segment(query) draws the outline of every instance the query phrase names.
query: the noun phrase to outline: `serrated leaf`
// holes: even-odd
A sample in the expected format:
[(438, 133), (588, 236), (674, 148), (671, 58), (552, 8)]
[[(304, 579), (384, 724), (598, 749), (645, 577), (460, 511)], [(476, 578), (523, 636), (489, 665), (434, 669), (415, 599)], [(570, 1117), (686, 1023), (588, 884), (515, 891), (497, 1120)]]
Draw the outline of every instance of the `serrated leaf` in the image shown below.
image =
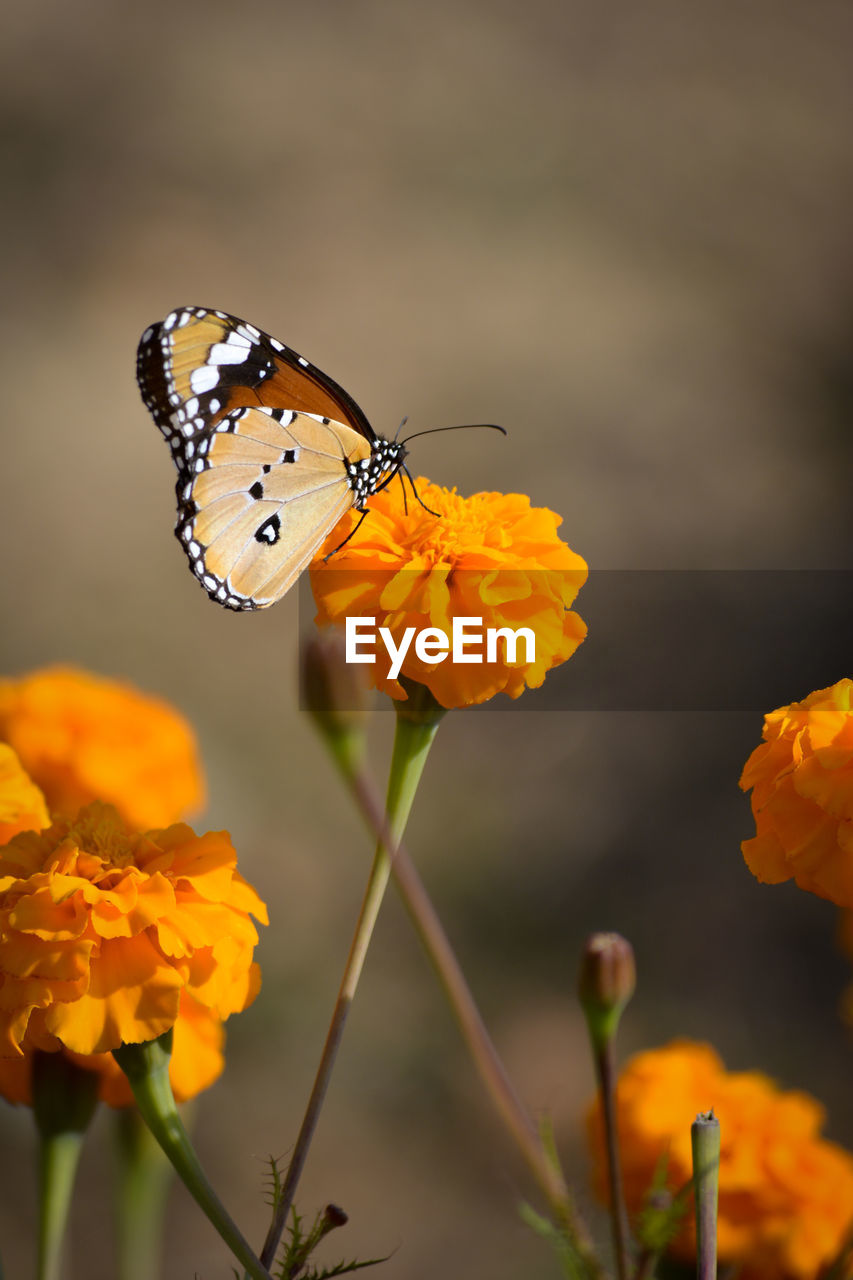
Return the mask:
[(391, 1254), (381, 1258), (360, 1261), (355, 1259), (348, 1262), (342, 1262), (330, 1269), (324, 1269), (319, 1271), (313, 1270), (305, 1274), (305, 1280), (323, 1280), (379, 1264), (389, 1260)]
[(547, 1241), (556, 1254), (563, 1273), (567, 1280), (585, 1280), (587, 1274), (585, 1265), (563, 1230), (535, 1210), (525, 1202), (519, 1204), (519, 1213), (523, 1221), (541, 1238)]
[(678, 1233), (683, 1219), (688, 1209), (693, 1186), (691, 1178), (676, 1192), (670, 1191), (666, 1185), (667, 1161), (665, 1155), (658, 1163), (652, 1183), (645, 1194), (643, 1205), (637, 1220), (636, 1231), (638, 1241), (647, 1254), (660, 1255)]

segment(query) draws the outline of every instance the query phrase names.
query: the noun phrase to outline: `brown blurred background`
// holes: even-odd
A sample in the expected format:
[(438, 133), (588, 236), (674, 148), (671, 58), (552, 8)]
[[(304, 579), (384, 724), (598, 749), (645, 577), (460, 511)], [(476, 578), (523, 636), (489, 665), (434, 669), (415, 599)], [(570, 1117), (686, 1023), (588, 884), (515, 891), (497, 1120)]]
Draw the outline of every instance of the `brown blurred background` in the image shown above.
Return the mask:
[[(6, 9), (1, 56), (5, 265), (2, 352), (6, 416), (0, 496), (6, 546), (1, 670), (12, 673), (64, 659), (169, 696), (197, 725), (210, 779), (205, 827), (228, 826), (246, 874), (269, 900), (273, 922), (260, 947), (265, 986), (254, 1008), (230, 1024), (228, 1073), (199, 1107), (198, 1143), (215, 1182), (252, 1240), (264, 1236), (263, 1158), (291, 1146), (310, 1086), (369, 863), (369, 846), (296, 702), (296, 593), (265, 615), (228, 615), (198, 590), (174, 538), (173, 466), (134, 386), (134, 350), (143, 327), (182, 303), (218, 307), (246, 317), (313, 359), (354, 395), (380, 432), (491, 419), (510, 429), (507, 441), (474, 433), (418, 441), (414, 469), (462, 490), (519, 489), (563, 514), (565, 539), (596, 568), (849, 568), (853, 308), (850, 5), (832, 0), (723, 3), (464, 0), (287, 3), (155, 0), (143, 5), (40, 0)], [(623, 1030), (625, 1052), (685, 1034), (714, 1041), (731, 1067), (757, 1067), (824, 1100), (832, 1135), (853, 1146), (849, 1039), (837, 1011), (850, 966), (834, 951), (834, 909), (791, 888), (758, 887), (743, 867), (738, 846), (751, 824), (736, 778), (761, 729), (758, 713), (485, 712), (448, 717), (427, 770), (408, 837), (520, 1091), (536, 1115), (549, 1114), (586, 1203), (580, 1113), (593, 1088), (573, 995), (578, 944), (592, 928), (619, 928), (635, 941), (641, 984)], [(325, 1256), (394, 1254), (379, 1274), (396, 1279), (556, 1277), (557, 1264), (519, 1222), (515, 1205), (531, 1188), (497, 1129), (406, 920), (393, 896), (385, 907), (299, 1200), (305, 1212), (335, 1199), (352, 1217)], [(9, 1277), (32, 1274), (33, 1145), (29, 1115), (1, 1108), (0, 1248)], [(109, 1280), (110, 1128), (100, 1116), (84, 1159), (73, 1224), (71, 1276)], [(181, 1192), (171, 1206), (165, 1278), (230, 1275), (227, 1253)], [(392, 717), (378, 716), (372, 740), (377, 772), (385, 767)]]

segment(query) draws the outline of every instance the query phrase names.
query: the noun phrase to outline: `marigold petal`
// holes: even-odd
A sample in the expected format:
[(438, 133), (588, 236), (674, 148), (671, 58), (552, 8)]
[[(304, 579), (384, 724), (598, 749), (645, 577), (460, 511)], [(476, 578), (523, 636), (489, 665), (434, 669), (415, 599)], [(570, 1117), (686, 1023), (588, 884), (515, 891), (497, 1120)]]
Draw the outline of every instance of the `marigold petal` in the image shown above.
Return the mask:
[(233, 1013), (241, 1011), (251, 1003), (260, 988), (260, 969), (254, 963), (246, 965), (247, 956), (251, 954), (232, 939), (223, 936), (211, 949), (197, 951), (188, 964), (187, 988), (199, 1002), (225, 1019)]
[(50, 821), (44, 796), (22, 767), (16, 753), (6, 743), (0, 742), (0, 845), (4, 845), (20, 832), (28, 830), (42, 830)]
[[(853, 1156), (819, 1137), (824, 1111), (808, 1094), (780, 1091), (769, 1079), (757, 1072), (728, 1073), (710, 1048), (681, 1041), (637, 1056), (627, 1063), (617, 1083), (617, 1116), (628, 1206), (637, 1212), (665, 1157), (667, 1185), (675, 1189), (690, 1177), (689, 1118), (712, 1104), (720, 1120), (722, 1138), (719, 1168), (718, 1244), (721, 1261), (736, 1266), (748, 1280), (815, 1280), (838, 1252), (853, 1220)], [(603, 1128), (598, 1100), (587, 1117), (599, 1195), (606, 1192)], [(687, 1260), (696, 1256), (693, 1214), (686, 1217), (671, 1252)]]
[(194, 737), (186, 720), (165, 701), (145, 695), (129, 685), (99, 677), (72, 667), (51, 667), (16, 679), (0, 681), (0, 738), (16, 750), (27, 773), (42, 789), (52, 810), (69, 815), (95, 799), (113, 801), (130, 825), (140, 829), (165, 825), (199, 808), (203, 799), (203, 780)]
[(198, 976), (211, 1015), (220, 1019), (245, 1006), (259, 983), (252, 955), (258, 936), (254, 918), (266, 920), (266, 906), (235, 869), (236, 856), (226, 832), (199, 837), (182, 825), (140, 836), (128, 828), (111, 807), (92, 804), (72, 822), (60, 820), (41, 834), (21, 833), (0, 851), (0, 866), (16, 872), (0, 878), (0, 1053), (11, 1055), (34, 1047), (56, 1052), (61, 1047), (88, 1056), (156, 1037), (176, 1022), (181, 991)]
[(853, 906), (853, 713), (851, 709), (852, 682), (846, 678), (787, 707), (778, 708), (764, 717), (763, 742), (750, 754), (740, 781), (741, 788), (752, 791), (751, 802), (757, 828), (756, 838), (743, 842), (742, 849), (749, 868), (759, 880), (774, 884), (792, 876), (800, 887), (842, 905)]
[(92, 927), (99, 936), (104, 938), (131, 937), (155, 924), (175, 908), (175, 891), (173, 885), (162, 875), (157, 873), (137, 885), (128, 877), (123, 884), (126, 892), (103, 894), (92, 905), (91, 917)]
[(71, 1004), (54, 1004), (45, 1016), (45, 1027), (71, 1050), (84, 1054), (102, 1053), (119, 1047), (120, 1043), (137, 1043), (153, 1039), (169, 1029), (176, 1020), (182, 983), (180, 975), (166, 964), (145, 933), (130, 939), (104, 940), (92, 965), (89, 991)]
[(745, 861), (749, 869), (760, 882), (772, 884), (783, 883), (792, 878), (793, 873), (778, 837), (771, 831), (741, 842), (741, 850)]
[[(405, 508), (395, 485), (373, 497), (370, 516), (343, 547), (340, 539), (354, 532), (356, 518), (351, 514), (338, 524), (312, 566), (311, 575), (320, 624), (342, 624), (347, 616), (374, 617), (377, 626), (387, 628), (398, 646), (406, 630), (433, 628), (450, 636), (454, 617), (481, 618), (484, 632), (506, 626), (529, 628), (535, 636), (535, 654), (511, 660), (504, 645), (493, 662), (467, 663), (419, 658), (413, 645), (403, 661), (402, 676), (427, 686), (440, 704), (448, 708), (483, 702), (501, 691), (516, 699), (526, 687), (539, 687), (548, 671), (571, 656), (587, 632), (575, 614), (566, 624), (566, 612), (587, 575), (586, 564), (558, 538), (559, 517), (545, 508), (532, 508), (527, 495), (483, 493), (465, 499), (420, 477), (414, 482), (426, 506), (441, 515), (437, 519), (417, 503)], [(400, 681), (389, 679), (390, 663), (379, 656), (367, 671), (375, 686), (398, 700), (406, 696)], [(336, 553), (327, 563), (323, 557), (336, 548)]]

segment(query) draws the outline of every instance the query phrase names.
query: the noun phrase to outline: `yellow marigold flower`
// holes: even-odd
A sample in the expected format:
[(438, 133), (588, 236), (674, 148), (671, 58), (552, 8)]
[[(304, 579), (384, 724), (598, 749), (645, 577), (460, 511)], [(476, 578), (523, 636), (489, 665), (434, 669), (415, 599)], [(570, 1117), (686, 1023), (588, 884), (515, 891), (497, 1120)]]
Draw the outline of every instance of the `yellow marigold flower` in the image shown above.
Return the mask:
[(50, 820), (43, 795), (21, 766), (16, 754), (7, 744), (0, 742), (0, 845), (4, 844), (20, 831), (31, 830), (40, 830), (49, 824)]
[[(360, 516), (353, 510), (332, 531), (311, 567), (312, 586), (318, 609), (317, 623), (342, 625), (348, 617), (370, 617), (390, 631), (398, 648), (406, 628), (435, 629), (451, 645), (453, 618), (482, 618), (483, 629), (528, 628), (535, 634), (535, 654), (531, 661), (526, 643), (519, 643), (514, 656), (508, 653), (505, 639), (498, 639), (495, 661), (458, 662), (420, 658), (411, 643), (401, 666), (401, 675), (426, 687), (445, 709), (484, 702), (500, 691), (516, 699), (526, 687), (540, 687), (548, 670), (571, 657), (586, 635), (585, 623), (569, 607), (587, 576), (587, 565), (556, 534), (562, 519), (547, 508), (533, 508), (527, 495), (482, 493), (466, 498), (419, 477), (415, 483), (424, 504), (441, 515), (439, 519), (410, 497), (405, 509), (401, 486), (391, 485), (371, 499), (370, 514), (356, 533), (328, 562), (323, 560), (354, 528)], [(398, 700), (407, 697), (398, 679), (389, 679), (390, 662), (379, 649), (376, 663), (366, 668), (377, 687)]]
[[(178, 1016), (174, 1026), (173, 1048), (169, 1072), (173, 1094), (178, 1103), (188, 1101), (210, 1086), (220, 1075), (224, 1067), (224, 1030), (221, 1020), (210, 1010), (199, 1004), (184, 990), (181, 994)], [(80, 1067), (97, 1072), (99, 1076), (98, 1099), (115, 1109), (135, 1105), (133, 1095), (126, 1077), (111, 1053), (88, 1055), (76, 1054), (63, 1049), (64, 1053)], [(20, 1057), (0, 1057), (0, 1095), (13, 1104), (32, 1105), (32, 1051)]]
[(72, 822), (59, 820), (43, 833), (24, 832), (0, 849), (0, 1056), (13, 1056), (33, 1047), (53, 1052), (62, 1046), (85, 1056), (156, 1038), (175, 1024), (183, 991), (221, 1020), (249, 1005), (260, 986), (260, 973), (251, 956), (259, 936), (249, 915), (266, 924), (266, 908), (254, 890), (236, 871), (236, 856), (226, 831), (198, 836), (183, 823), (141, 835), (128, 829), (113, 807), (93, 803)]
[(44, 793), (51, 812), (71, 816), (94, 799), (114, 804), (128, 823), (139, 830), (168, 825), (198, 810), (204, 799), (204, 786), (194, 735), (184, 718), (164, 700), (143, 694), (130, 685), (96, 676), (75, 668), (58, 666), (39, 670), (20, 678), (0, 680), (0, 739), (15, 748), (23, 766)]
[(739, 782), (742, 790), (752, 789), (751, 804), (758, 834), (741, 845), (749, 870), (764, 883), (778, 883), (793, 878), (800, 887), (843, 906), (853, 906), (853, 714), (851, 710), (852, 680), (843, 678), (836, 684), (764, 716), (763, 742), (752, 752)]
[[(637, 1214), (665, 1156), (667, 1186), (676, 1192), (692, 1177), (690, 1125), (698, 1112), (713, 1109), (722, 1127), (719, 1181), (719, 1251), (721, 1262), (738, 1265), (740, 1280), (813, 1280), (839, 1254), (853, 1219), (853, 1156), (819, 1136), (825, 1115), (820, 1105), (804, 1092), (782, 1091), (760, 1072), (727, 1072), (712, 1047), (683, 1040), (635, 1056), (626, 1065), (617, 1085), (617, 1117), (627, 1204)], [(596, 1101), (588, 1117), (597, 1193), (606, 1200), (606, 1171), (600, 1106)], [(671, 1248), (676, 1257), (695, 1259), (695, 1226), (691, 1210)]]

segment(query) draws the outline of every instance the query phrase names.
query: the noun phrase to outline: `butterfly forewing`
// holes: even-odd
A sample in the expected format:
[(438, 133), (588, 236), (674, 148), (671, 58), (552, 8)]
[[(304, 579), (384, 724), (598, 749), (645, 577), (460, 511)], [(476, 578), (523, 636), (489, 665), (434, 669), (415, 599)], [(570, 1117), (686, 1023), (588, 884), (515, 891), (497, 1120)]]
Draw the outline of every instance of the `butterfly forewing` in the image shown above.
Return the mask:
[(331, 528), (354, 504), (362, 511), (367, 498), (402, 465), (405, 447), (379, 439), (350, 395), (317, 368), (252, 325), (221, 312), (185, 307), (145, 331), (138, 351), (137, 374), (144, 401), (170, 444), (177, 469), (178, 520), (175, 531), (198, 578), (216, 601), (236, 610), (266, 607), (280, 598), (310, 561)]
[(218, 420), (232, 409), (248, 405), (290, 409), (343, 421), (370, 439), (374, 434), (364, 414), (347, 392), (308, 361), (252, 325), (226, 313), (198, 308), (186, 308), (173, 312), (165, 321), (146, 330), (139, 348), (137, 374), (143, 398), (167, 438), (186, 422)]

